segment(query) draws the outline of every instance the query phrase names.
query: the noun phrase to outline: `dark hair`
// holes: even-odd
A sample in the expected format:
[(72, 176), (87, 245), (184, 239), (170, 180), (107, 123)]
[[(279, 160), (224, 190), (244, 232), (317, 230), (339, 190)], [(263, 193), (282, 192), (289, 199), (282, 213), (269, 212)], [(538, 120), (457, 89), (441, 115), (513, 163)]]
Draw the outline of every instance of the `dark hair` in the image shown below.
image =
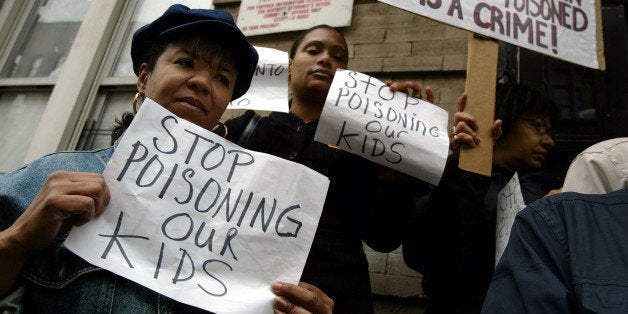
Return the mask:
[(338, 30), (333, 27), (326, 24), (320, 24), (315, 26), (314, 26), (302, 32), (295, 40), (292, 45), (290, 50), (289, 57), (291, 59), (293, 59), (299, 46), (302, 42), (305, 37), (306, 36), (313, 31), (317, 29), (326, 29), (334, 31), (338, 33), (341, 37), (346, 47), (348, 46), (347, 43), (346, 39), (342, 33)]
[[(165, 50), (167, 46), (168, 42), (160, 40), (153, 43), (145, 52), (142, 57), (142, 60), (147, 63), (147, 68), (150, 72), (153, 70), (159, 57)], [(111, 139), (110, 144), (113, 145), (117, 139), (121, 137), (124, 132), (129, 126), (133, 120), (135, 114), (131, 112), (124, 112), (121, 118), (115, 117), (114, 121), (115, 123), (112, 129)]]
[(134, 114), (130, 112), (125, 112), (122, 116), (121, 118), (115, 117), (115, 124), (112, 130), (111, 138), (111, 142), (110, 145), (113, 145), (117, 139), (121, 137), (124, 132), (129, 126), (134, 118)]
[(549, 95), (539, 90), (534, 89), (528, 86), (513, 84), (497, 84), (496, 94), (495, 115), (495, 119), (502, 119), (502, 128), (503, 132), (501, 138), (505, 138), (517, 119), (526, 115), (544, 115), (548, 117), (551, 124), (553, 124), (560, 118), (560, 112), (558, 107)]
[[(162, 37), (148, 48), (142, 57), (142, 60), (147, 63), (147, 70), (152, 71), (156, 65), (157, 61), (168, 45), (173, 42), (184, 41), (192, 41), (192, 54), (199, 57), (209, 63), (214, 57), (222, 55), (230, 56), (228, 50), (219, 43), (208, 39), (199, 35), (190, 34), (190, 35), (181, 37), (181, 36), (174, 38)], [(115, 118), (115, 124), (112, 130), (111, 141), (111, 146), (118, 139), (129, 126), (134, 117), (134, 114), (130, 112), (125, 112), (121, 118)], [(208, 47), (212, 47), (212, 49), (207, 49)], [(227, 60), (223, 60), (223, 62), (227, 62)]]

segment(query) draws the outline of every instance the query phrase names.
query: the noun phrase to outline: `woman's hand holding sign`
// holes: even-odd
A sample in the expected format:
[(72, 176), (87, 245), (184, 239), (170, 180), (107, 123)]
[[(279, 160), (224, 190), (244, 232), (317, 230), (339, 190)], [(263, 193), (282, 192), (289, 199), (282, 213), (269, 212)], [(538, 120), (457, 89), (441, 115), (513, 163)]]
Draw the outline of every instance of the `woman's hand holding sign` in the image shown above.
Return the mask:
[[(470, 147), (474, 147), (480, 143), (480, 139), (477, 134), (478, 126), (477, 122), (474, 116), (464, 111), (466, 104), (467, 94), (463, 93), (459, 98), (457, 103), (458, 109), (454, 116), (454, 120), (453, 124), (450, 144), (450, 148), (454, 153), (458, 153), (461, 144), (465, 144)], [(492, 127), (493, 141), (496, 141), (501, 135), (502, 131), (501, 127), (502, 121), (498, 119), (494, 123)]]
[(50, 176), (26, 211), (19, 217), (13, 225), (0, 235), (0, 269), (4, 270), (3, 279), (0, 283), (0, 296), (4, 295), (18, 276), (23, 264), (32, 253), (51, 244), (57, 235), (68, 230), (73, 225), (78, 226), (84, 224), (103, 212), (110, 199), (110, 193), (102, 174), (79, 172), (57, 171)]
[(111, 196), (102, 174), (82, 172), (56, 171), (49, 177), (34, 200), (25, 212), (10, 229), (15, 230), (15, 239), (25, 251), (30, 252), (40, 249), (50, 244), (59, 233), (66, 231), (73, 225), (80, 226), (102, 213), (109, 201)]
[(277, 296), (274, 303), (275, 313), (280, 314), (294, 314), (301, 313), (328, 314), (333, 312), (334, 305), (334, 301), (330, 298), (321, 290), (314, 286), (300, 281), (299, 286), (281, 282), (272, 283), (272, 290)]
[[(386, 85), (389, 86), (391, 91), (399, 91), (407, 94), (411, 96), (416, 98), (423, 99), (422, 91), (421, 87), (417, 83), (412, 81), (408, 81), (401, 83), (389, 81), (385, 81)], [(431, 87), (427, 86), (425, 90), (426, 94), (426, 101), (433, 103), (434, 99), (434, 94)]]

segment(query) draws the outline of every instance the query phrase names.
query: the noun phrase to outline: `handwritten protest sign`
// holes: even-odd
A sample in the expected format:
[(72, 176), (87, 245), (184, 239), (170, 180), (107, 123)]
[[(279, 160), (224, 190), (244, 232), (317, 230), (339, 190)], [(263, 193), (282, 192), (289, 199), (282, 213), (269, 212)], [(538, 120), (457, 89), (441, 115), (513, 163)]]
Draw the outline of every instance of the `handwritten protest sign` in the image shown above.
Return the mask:
[(269, 285), (276, 280), (298, 283), (320, 216), (329, 182), (324, 176), (306, 167), (269, 155), (246, 150), (176, 116), (147, 98), (129, 129), (124, 134), (104, 172), (104, 176), (112, 196), (105, 212), (84, 226), (74, 228), (65, 243), (68, 248), (89, 262), (127, 278), (178, 301), (219, 313), (272, 313), (273, 296)]
[(605, 69), (601, 30), (600, 0), (453, 0), (380, 0), (380, 1), (436, 20), (454, 26), (548, 55), (587, 67)]
[(334, 27), (349, 26), (351, 22), (351, 18), (353, 6), (353, 0), (293, 0), (289, 1), (281, 0), (242, 0), (236, 23), (243, 33), (248, 36), (299, 30), (303, 30), (319, 24), (327, 24)]
[(433, 184), (437, 184), (443, 172), (448, 152), (449, 142), (447, 131), (448, 114), (445, 110), (429, 103), (400, 92), (391, 92), (388, 86), (374, 78), (362, 73), (338, 69), (331, 85), (315, 135), (315, 140), (336, 146), (342, 149), (388, 167), (405, 173)]
[(240, 109), (263, 110), (285, 112), (289, 112), (288, 89), (288, 70), (289, 60), (287, 52), (275, 49), (263, 47), (255, 47), (259, 55), (259, 59), (255, 73), (249, 89), (246, 94), (239, 98), (230, 102), (227, 109)]
[(526, 206), (523, 198), (517, 172), (514, 175), (505, 187), (498, 194), (496, 222), (496, 234), (495, 265), (499, 261), (506, 247), (510, 236), (510, 232), (516, 216), (516, 214)]

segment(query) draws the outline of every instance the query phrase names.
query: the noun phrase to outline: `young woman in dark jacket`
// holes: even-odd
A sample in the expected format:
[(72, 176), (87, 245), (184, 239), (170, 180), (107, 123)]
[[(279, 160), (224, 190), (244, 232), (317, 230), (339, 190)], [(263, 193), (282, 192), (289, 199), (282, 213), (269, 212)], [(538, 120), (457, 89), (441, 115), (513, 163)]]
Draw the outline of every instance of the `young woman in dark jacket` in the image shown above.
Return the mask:
[[(330, 184), (318, 228), (301, 279), (315, 285), (325, 292), (335, 301), (333, 313), (373, 313), (373, 308), (367, 260), (362, 248), (362, 240), (374, 249), (383, 252), (393, 251), (401, 244), (402, 226), (411, 215), (414, 202), (412, 197), (427, 185), (384, 168), (361, 157), (322, 143), (314, 141), (314, 136), (323, 107), (336, 70), (340, 68), (346, 69), (348, 62), (348, 47), (343, 35), (332, 27), (325, 25), (319, 25), (305, 31), (295, 41), (290, 52), (290, 84), (292, 95), (289, 113), (274, 112), (257, 120), (253, 110), (226, 122), (225, 127), (216, 131), (228, 139), (248, 149), (267, 153), (302, 164), (328, 177)], [(412, 96), (419, 96), (421, 90), (414, 82), (390, 84), (392, 90), (405, 90), (410, 87), (417, 93)], [(428, 101), (432, 95), (427, 91)]]

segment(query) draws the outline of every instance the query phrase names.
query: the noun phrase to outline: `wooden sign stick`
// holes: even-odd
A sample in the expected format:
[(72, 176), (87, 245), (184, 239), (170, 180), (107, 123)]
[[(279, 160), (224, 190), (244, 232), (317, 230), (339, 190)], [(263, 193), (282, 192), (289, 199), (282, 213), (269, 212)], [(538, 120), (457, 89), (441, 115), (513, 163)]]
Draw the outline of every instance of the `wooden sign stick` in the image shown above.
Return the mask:
[(498, 41), (470, 33), (468, 43), (468, 53), (466, 83), (465, 89), (467, 94), (467, 101), (464, 111), (473, 115), (476, 119), (479, 127), (477, 133), (481, 140), (480, 144), (474, 148), (462, 147), (460, 151), (459, 168), (465, 170), (489, 176), (491, 175), (493, 150), (493, 142), (491, 128), (494, 121), (496, 81), (497, 71), (498, 49)]

